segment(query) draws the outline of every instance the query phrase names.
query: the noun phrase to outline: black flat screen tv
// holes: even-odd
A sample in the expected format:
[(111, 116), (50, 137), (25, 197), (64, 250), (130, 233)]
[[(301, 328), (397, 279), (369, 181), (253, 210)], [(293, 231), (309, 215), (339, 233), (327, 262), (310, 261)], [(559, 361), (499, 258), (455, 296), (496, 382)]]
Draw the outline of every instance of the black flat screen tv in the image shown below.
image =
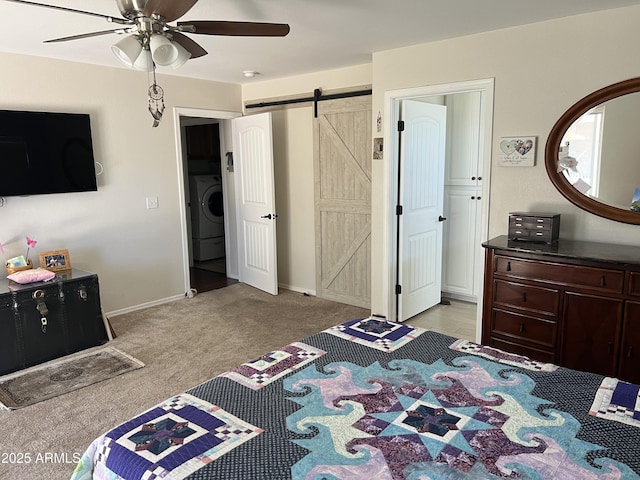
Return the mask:
[(74, 192), (97, 191), (97, 184), (89, 114), (39, 112), (0, 110), (0, 196), (19, 196)]

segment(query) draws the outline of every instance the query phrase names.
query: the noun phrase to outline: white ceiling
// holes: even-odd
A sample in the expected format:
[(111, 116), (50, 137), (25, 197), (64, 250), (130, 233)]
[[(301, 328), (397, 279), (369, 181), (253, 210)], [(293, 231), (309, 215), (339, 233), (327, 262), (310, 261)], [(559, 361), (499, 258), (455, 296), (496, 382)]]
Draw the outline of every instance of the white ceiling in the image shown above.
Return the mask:
[[(292, 30), (285, 38), (259, 38), (221, 37), (190, 34), (210, 54), (188, 61), (186, 65), (175, 71), (168, 67), (160, 67), (157, 72), (234, 83), (265, 80), (371, 62), (372, 53), (407, 46), (601, 10), (640, 4), (640, 0), (201, 0), (179, 21), (200, 20), (231, 20), (288, 23)], [(45, 45), (43, 40), (117, 28), (100, 18), (0, 0), (0, 15), (3, 25), (0, 31), (0, 51), (55, 58), (79, 62), (126, 68), (112, 54), (110, 46), (121, 37), (115, 34)], [(44, 0), (40, 2), (113, 16), (121, 16), (114, 0)], [(242, 74), (246, 69), (261, 72), (253, 80), (244, 78)]]

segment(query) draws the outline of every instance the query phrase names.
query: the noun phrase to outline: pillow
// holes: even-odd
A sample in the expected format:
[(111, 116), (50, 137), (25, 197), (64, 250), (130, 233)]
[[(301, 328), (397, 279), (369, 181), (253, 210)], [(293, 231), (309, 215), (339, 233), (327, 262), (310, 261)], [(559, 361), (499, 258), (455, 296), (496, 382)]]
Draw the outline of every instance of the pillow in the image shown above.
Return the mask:
[(16, 272), (7, 276), (7, 278), (16, 282), (22, 284), (30, 283), (40, 281), (46, 281), (50, 280), (55, 277), (55, 273), (51, 271), (47, 270), (43, 268), (36, 268), (34, 269), (24, 270)]

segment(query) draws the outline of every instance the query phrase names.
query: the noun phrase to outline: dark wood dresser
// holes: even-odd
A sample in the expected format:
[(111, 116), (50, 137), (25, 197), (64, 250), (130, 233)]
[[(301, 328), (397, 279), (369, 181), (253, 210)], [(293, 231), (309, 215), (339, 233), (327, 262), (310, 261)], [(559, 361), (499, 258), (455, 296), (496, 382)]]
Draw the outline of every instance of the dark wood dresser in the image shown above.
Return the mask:
[(104, 343), (109, 339), (107, 333), (101, 310), (98, 280), (97, 275), (77, 269), (58, 271), (55, 278), (47, 282), (37, 282), (21, 285), (10, 281), (5, 278), (0, 279), (0, 375), (12, 372), (56, 358)]
[(593, 372), (640, 384), (640, 247), (602, 243), (560, 240), (552, 244), (544, 244), (509, 240), (508, 236), (499, 236), (482, 244), (486, 248), (482, 343), (536, 359), (575, 369)]

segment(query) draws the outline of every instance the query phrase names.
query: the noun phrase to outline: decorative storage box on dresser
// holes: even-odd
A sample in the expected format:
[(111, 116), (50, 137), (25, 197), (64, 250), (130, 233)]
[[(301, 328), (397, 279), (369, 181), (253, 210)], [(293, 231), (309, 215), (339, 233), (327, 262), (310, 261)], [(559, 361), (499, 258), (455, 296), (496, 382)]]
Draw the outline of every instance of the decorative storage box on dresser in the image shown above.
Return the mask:
[(505, 235), (486, 241), (485, 290), (482, 343), (536, 359), (575, 369), (589, 371), (640, 384), (640, 248), (602, 243), (560, 240), (552, 244), (512, 241)]
[(54, 280), (21, 285), (5, 279), (0, 280), (0, 375), (12, 372), (78, 351), (105, 343), (108, 338), (101, 310), (97, 275), (79, 270), (58, 271)]
[(511, 240), (522, 240), (534, 242), (541, 242), (550, 243), (558, 240), (559, 234), (560, 214), (553, 214), (529, 212), (511, 212), (509, 215), (509, 222), (508, 235)]

